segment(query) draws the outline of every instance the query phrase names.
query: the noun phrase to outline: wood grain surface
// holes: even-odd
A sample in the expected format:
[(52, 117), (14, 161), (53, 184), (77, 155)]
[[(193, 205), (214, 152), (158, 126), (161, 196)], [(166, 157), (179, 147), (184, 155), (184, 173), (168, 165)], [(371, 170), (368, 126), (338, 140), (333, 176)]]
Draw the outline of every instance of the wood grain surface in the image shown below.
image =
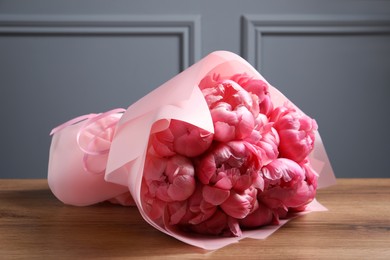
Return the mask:
[(317, 199), (330, 211), (312, 213), (292, 220), (265, 240), (246, 239), (216, 251), (201, 250), (185, 244), (158, 231), (145, 222), (135, 207), (124, 207), (107, 203), (86, 207), (76, 207), (64, 205), (54, 197), (48, 187), (46, 180), (12, 180), (2, 179), (0, 183), (0, 259), (37, 259), (124, 259), (128, 258), (151, 259), (281, 259), (390, 259), (390, 179), (338, 179), (337, 185), (318, 191)]

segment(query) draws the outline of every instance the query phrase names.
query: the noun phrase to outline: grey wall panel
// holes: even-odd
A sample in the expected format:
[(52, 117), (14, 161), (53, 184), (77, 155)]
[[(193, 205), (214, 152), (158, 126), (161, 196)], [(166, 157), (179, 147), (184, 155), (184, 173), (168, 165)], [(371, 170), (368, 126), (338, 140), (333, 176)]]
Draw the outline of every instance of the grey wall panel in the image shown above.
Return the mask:
[(181, 71), (200, 58), (200, 53), (201, 49), (200, 42), (200, 16), (194, 15), (178, 15), (174, 16), (170, 15), (118, 15), (114, 16), (102, 15), (47, 15), (43, 16), (33, 15), (0, 15), (0, 33), (4, 35), (65, 35), (72, 36), (76, 35), (85, 36), (92, 36), (96, 35), (103, 36), (141, 36), (148, 35), (161, 36), (165, 35), (167, 36), (174, 35), (180, 38), (180, 46), (177, 50), (180, 54)]
[(267, 79), (293, 101), (317, 120), (332, 163), (339, 177), (348, 176), (352, 173), (356, 177), (390, 177), (390, 173), (384, 165), (390, 151), (390, 137), (387, 133), (390, 126), (387, 104), (390, 97), (390, 19), (386, 17), (328, 16), (246, 16), (243, 21), (244, 25), (243, 51), (245, 55), (261, 72)]
[(262, 57), (265, 52), (262, 47), (264, 37), (271, 35), (310, 35), (314, 37), (324, 35), (363, 35), (367, 36), (376, 35), (390, 35), (390, 17), (377, 15), (373, 16), (339, 15), (244, 15), (242, 18), (242, 49), (243, 57), (253, 64), (256, 68), (260, 70), (264, 61)]
[(50, 141), (48, 134), (51, 128), (78, 115), (104, 111), (118, 107), (125, 108), (184, 69), (198, 59), (200, 53), (199, 16), (123, 16), (119, 17), (97, 16), (1, 16), (0, 21), (0, 70), (1, 74), (0, 109), (3, 113), (1, 133), (5, 149), (1, 149), (0, 177), (45, 177), (47, 169), (47, 158)]

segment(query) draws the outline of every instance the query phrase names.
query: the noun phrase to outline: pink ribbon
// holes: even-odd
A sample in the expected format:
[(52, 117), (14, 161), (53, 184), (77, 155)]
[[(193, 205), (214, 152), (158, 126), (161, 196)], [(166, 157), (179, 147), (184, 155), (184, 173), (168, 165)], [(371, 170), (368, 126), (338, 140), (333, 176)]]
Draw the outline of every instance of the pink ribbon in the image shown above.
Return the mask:
[(88, 158), (91, 156), (97, 156), (108, 155), (110, 148), (99, 150), (99, 147), (95, 146), (95, 142), (98, 138), (102, 138), (111, 128), (111, 133), (107, 141), (111, 143), (114, 135), (115, 130), (119, 120), (115, 120), (111, 123), (98, 130), (89, 141), (85, 148), (80, 142), (80, 138), (83, 133), (88, 130), (89, 127), (93, 127), (98, 121), (112, 115), (120, 113), (124, 113), (126, 110), (122, 108), (117, 108), (103, 113), (95, 114), (94, 113), (80, 116), (70, 120), (58, 126), (51, 131), (49, 135), (53, 135), (69, 126), (79, 123), (83, 121), (88, 120), (82, 125), (78, 131), (76, 138), (79, 149), (84, 153), (83, 160), (83, 166), (84, 170), (90, 173), (99, 174), (104, 174), (105, 168), (99, 171), (92, 170), (88, 163)]

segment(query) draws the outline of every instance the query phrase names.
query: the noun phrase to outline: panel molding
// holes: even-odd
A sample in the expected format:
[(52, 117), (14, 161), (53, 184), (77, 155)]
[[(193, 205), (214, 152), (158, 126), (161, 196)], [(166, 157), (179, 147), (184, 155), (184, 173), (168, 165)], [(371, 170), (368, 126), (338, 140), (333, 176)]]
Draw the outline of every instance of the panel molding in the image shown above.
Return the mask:
[(47, 15), (40, 16), (34, 15), (0, 15), (0, 35), (16, 35), (49, 36), (61, 35), (74, 36), (86, 35), (123, 36), (138, 36), (142, 35), (163, 36), (170, 36), (174, 35), (179, 37), (180, 41), (179, 55), (180, 59), (180, 69), (183, 70), (200, 59), (201, 53), (201, 42), (200, 15), (128, 15), (124, 16), (118, 15), (113, 16), (101, 15), (57, 15), (59, 16)]
[(268, 35), (332, 35), (368, 35), (390, 35), (390, 18), (385, 16), (357, 16), (345, 15), (341, 16), (327, 15), (298, 15), (244, 15), (242, 18), (242, 34), (241, 51), (242, 56), (252, 64), (256, 69), (260, 70), (263, 66), (261, 58), (262, 56), (262, 39)]

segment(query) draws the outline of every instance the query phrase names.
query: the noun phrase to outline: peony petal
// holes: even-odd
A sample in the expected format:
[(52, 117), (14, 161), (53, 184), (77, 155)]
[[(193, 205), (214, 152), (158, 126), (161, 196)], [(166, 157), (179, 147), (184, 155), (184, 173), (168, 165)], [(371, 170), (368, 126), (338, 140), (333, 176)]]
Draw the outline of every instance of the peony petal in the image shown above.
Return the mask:
[(174, 200), (168, 193), (169, 184), (164, 182), (161, 182), (155, 185), (157, 188), (156, 193), (156, 197), (161, 200), (165, 202), (173, 202)]
[(216, 206), (221, 204), (229, 197), (230, 193), (230, 191), (228, 190), (221, 189), (214, 187), (210, 187), (212, 186), (205, 185), (203, 188), (203, 192), (202, 192), (204, 200), (209, 203)]
[(282, 179), (282, 177), (285, 182), (289, 182), (293, 179), (297, 180), (301, 180), (305, 178), (304, 172), (302, 168), (300, 165), (293, 161), (285, 158), (278, 158), (262, 168), (262, 171), (264, 175), (267, 179), (273, 180)]
[(208, 149), (211, 145), (213, 138), (213, 134), (198, 128), (194, 128), (188, 129), (186, 133), (180, 136), (175, 139), (173, 149), (174, 147), (175, 152), (188, 157), (194, 157), (200, 155)]
[(185, 201), (183, 202), (177, 202), (169, 203), (166, 208), (167, 209), (169, 218), (170, 218), (169, 223), (170, 225), (174, 225), (179, 223), (185, 215), (187, 210), (187, 202)]
[(203, 222), (207, 220), (211, 217), (213, 216), (217, 209), (217, 207), (211, 204), (204, 201), (203, 200), (200, 206), (202, 206), (199, 208), (200, 210), (195, 217), (188, 221), (188, 223), (195, 225)]
[(260, 203), (259, 202), (259, 206), (255, 211), (248, 215), (244, 218), (238, 221), (244, 227), (251, 228), (258, 227), (272, 223), (273, 219), (273, 211), (264, 205)]
[(178, 155), (173, 157), (172, 157), (168, 160), (166, 168), (166, 175), (168, 178), (170, 183), (172, 183), (174, 178), (178, 176), (179, 175), (183, 175), (194, 176), (195, 172), (192, 162), (187, 158), (183, 156)]
[(252, 176), (248, 174), (244, 175), (242, 175), (239, 177), (234, 185), (234, 190), (238, 192), (242, 192), (249, 188), (253, 183), (252, 182)]
[(208, 75), (203, 78), (200, 82), (199, 84), (199, 88), (202, 90), (206, 88), (210, 88), (216, 86), (220, 80), (220, 75), (218, 74), (214, 74), (212, 75)]
[(237, 109), (237, 113), (239, 120), (238, 126), (237, 128), (236, 137), (239, 139), (243, 139), (249, 136), (254, 129), (255, 127), (255, 120), (252, 114), (247, 108), (243, 106), (239, 106)]
[(164, 177), (163, 175), (166, 168), (167, 163), (167, 159), (157, 157), (150, 155), (146, 160), (144, 170), (144, 176), (143, 176), (147, 182), (154, 181), (163, 181)]
[(219, 210), (217, 210), (210, 218), (205, 221), (191, 227), (194, 231), (201, 234), (216, 235), (220, 235), (227, 227), (228, 216)]
[(168, 187), (167, 193), (170, 198), (175, 201), (182, 201), (187, 199), (193, 194), (196, 185), (195, 180), (192, 176), (184, 175), (180, 175), (174, 179), (172, 184)]
[(228, 124), (224, 122), (215, 122), (214, 125), (215, 134), (214, 132), (214, 138), (216, 141), (225, 142), (226, 142), (230, 141), (234, 139), (236, 135), (236, 132), (235, 127)]
[(216, 172), (216, 166), (214, 158), (212, 154), (209, 154), (204, 157), (201, 160), (197, 169), (197, 176), (201, 182), (201, 183), (205, 184), (209, 184), (212, 177)]
[[(221, 171), (218, 175), (218, 180), (214, 185), (214, 187), (221, 189), (228, 190), (230, 190), (233, 186), (231, 178), (225, 174), (224, 175)], [(220, 177), (221, 176), (223, 177)]]
[(226, 214), (227, 214), (232, 217), (239, 219), (241, 219), (245, 217), (251, 212), (253, 208), (254, 202), (256, 200), (256, 196), (252, 196), (256, 194), (256, 193), (249, 195), (251, 194), (239, 194), (235, 192), (231, 192), (229, 198), (220, 206)]
[(237, 219), (230, 217), (228, 217), (228, 225), (231, 232), (234, 236), (238, 237), (242, 236), (242, 232)]
[(261, 172), (253, 171), (252, 174), (252, 178), (253, 184), (252, 184), (254, 188), (259, 189), (262, 191), (264, 190), (264, 180), (261, 174)]
[[(173, 150), (172, 142), (168, 140), (170, 140), (170, 138), (166, 138), (165, 136), (170, 136), (171, 132), (169, 130), (161, 132), (151, 136), (150, 142), (154, 150), (157, 155), (163, 157), (167, 157), (175, 155), (175, 153)], [(161, 136), (156, 136), (156, 135), (160, 135)]]
[(146, 195), (144, 198), (144, 208), (145, 210), (148, 214), (151, 219), (157, 219), (163, 216), (165, 205), (166, 207), (166, 202), (160, 201), (162, 200), (148, 198)]

